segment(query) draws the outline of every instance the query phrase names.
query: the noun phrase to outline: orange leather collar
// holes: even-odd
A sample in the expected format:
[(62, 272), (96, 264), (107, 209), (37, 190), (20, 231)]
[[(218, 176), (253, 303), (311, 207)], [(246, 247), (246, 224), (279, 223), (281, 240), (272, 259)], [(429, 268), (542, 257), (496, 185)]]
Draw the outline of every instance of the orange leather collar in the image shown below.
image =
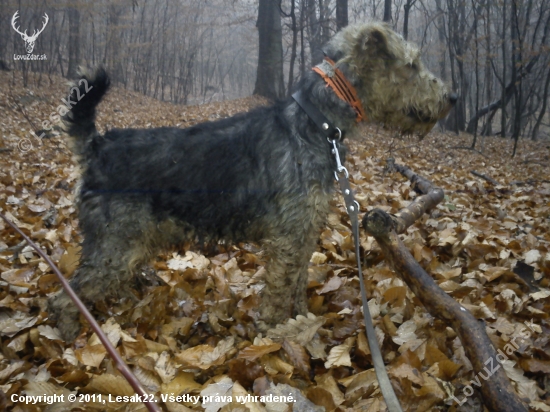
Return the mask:
[(314, 67), (313, 70), (321, 76), (325, 81), (328, 87), (330, 86), (337, 96), (351, 105), (356, 113), (356, 123), (366, 119), (366, 115), (360, 100), (359, 100), (355, 89), (340, 70), (336, 67), (334, 62), (328, 57), (326, 55), (324, 61), (320, 64)]

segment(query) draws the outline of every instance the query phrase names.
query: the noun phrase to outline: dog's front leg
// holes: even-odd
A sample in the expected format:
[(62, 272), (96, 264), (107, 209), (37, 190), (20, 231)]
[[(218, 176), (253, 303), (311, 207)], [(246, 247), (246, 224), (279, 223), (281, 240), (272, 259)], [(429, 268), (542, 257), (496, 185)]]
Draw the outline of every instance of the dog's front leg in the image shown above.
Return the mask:
[(257, 323), (260, 330), (264, 330), (299, 314), (306, 315), (308, 310), (307, 301), (308, 264), (315, 247), (319, 231), (312, 228), (308, 232), (295, 235), (279, 236), (265, 244), (269, 259), (266, 269), (265, 286), (262, 293), (260, 311), (260, 319)]

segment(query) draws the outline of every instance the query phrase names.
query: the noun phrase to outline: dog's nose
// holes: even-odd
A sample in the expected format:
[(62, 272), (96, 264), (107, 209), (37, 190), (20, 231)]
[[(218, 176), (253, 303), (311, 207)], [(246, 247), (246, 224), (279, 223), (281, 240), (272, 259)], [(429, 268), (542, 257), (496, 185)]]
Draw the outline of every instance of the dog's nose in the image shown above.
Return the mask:
[(453, 105), (457, 102), (458, 98), (458, 94), (456, 93), (451, 93), (449, 96), (449, 100), (452, 105)]

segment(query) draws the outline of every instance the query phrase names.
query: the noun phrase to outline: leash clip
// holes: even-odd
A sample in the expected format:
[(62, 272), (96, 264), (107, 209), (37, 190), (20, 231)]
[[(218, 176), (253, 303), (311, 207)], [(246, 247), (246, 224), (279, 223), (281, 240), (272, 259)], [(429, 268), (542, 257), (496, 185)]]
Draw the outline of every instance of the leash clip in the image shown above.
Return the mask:
[(336, 161), (337, 167), (335, 172), (335, 178), (338, 182), (339, 180), (338, 174), (344, 172), (346, 178), (350, 177), (349, 176), (349, 172), (348, 171), (342, 164), (339, 153), (337, 143), (337, 141), (341, 141), (342, 133), (340, 129), (336, 128), (339, 134), (337, 138), (331, 139), (327, 137), (328, 142), (333, 146), (332, 152), (334, 155)]

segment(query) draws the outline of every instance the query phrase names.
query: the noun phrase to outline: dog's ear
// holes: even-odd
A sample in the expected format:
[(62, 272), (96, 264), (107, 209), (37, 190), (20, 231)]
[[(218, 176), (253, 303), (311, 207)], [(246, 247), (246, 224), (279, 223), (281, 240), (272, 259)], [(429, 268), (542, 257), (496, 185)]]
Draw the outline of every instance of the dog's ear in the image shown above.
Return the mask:
[(387, 30), (381, 25), (375, 25), (373, 26), (369, 26), (361, 33), (359, 45), (361, 49), (362, 53), (366, 54), (367, 56), (387, 58), (393, 58), (388, 45), (389, 41), (387, 34)]

